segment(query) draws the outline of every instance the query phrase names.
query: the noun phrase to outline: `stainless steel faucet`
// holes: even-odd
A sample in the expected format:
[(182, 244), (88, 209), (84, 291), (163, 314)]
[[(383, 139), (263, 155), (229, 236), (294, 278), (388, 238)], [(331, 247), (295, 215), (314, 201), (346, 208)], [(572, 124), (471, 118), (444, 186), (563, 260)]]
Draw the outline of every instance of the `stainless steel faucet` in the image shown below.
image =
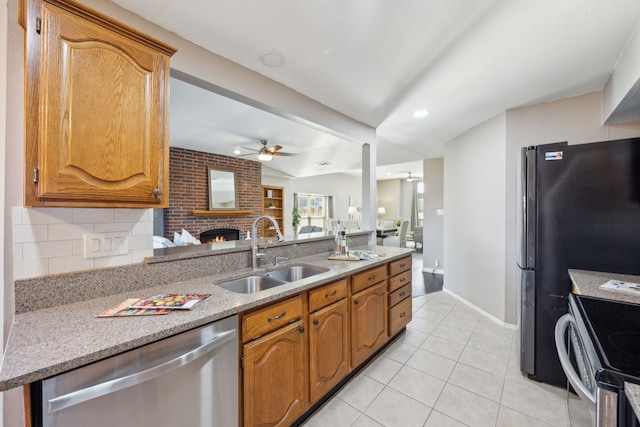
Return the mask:
[(272, 222), (275, 227), (278, 240), (280, 242), (284, 241), (284, 238), (281, 232), (278, 224), (276, 220), (271, 216), (266, 215), (262, 215), (255, 219), (252, 225), (252, 269), (257, 269), (258, 265), (258, 259), (264, 257), (265, 253), (258, 252), (257, 237), (257, 223), (261, 220), (266, 219)]

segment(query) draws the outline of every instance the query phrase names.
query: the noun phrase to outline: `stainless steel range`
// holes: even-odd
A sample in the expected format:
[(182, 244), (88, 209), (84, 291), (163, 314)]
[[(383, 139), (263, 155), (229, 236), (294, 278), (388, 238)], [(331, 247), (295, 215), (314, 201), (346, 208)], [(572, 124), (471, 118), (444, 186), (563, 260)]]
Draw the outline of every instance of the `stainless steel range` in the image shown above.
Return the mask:
[[(639, 426), (638, 421), (627, 401), (624, 390), (625, 382), (640, 384), (640, 305), (584, 296), (569, 294), (569, 313), (561, 317), (556, 325), (555, 332), (556, 347), (564, 371), (577, 394), (584, 400), (592, 403), (591, 407), (595, 412), (596, 425), (600, 427), (619, 426)], [(570, 352), (575, 356), (575, 366), (571, 363)], [(570, 343), (566, 343), (567, 329)]]

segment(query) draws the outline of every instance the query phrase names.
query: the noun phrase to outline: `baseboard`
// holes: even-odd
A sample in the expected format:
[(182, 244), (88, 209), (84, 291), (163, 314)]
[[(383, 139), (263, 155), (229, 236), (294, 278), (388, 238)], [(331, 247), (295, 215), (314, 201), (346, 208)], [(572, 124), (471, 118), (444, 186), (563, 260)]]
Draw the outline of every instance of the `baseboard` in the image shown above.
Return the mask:
[(481, 314), (485, 317), (491, 320), (501, 326), (509, 329), (516, 330), (518, 329), (518, 325), (509, 324), (504, 322), (487, 312), (471, 303), (465, 299), (447, 289), (443, 287), (443, 291), (447, 293), (458, 300)]
[(423, 267), (422, 271), (427, 273), (431, 273), (435, 274), (444, 275), (444, 270), (440, 269), (424, 268)]

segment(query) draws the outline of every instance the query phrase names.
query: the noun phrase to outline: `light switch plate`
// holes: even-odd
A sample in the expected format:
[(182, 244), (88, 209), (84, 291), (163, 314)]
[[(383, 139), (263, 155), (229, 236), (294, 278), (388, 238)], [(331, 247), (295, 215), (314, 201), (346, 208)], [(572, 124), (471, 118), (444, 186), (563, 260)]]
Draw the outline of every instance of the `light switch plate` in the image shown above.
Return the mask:
[(128, 232), (109, 232), (105, 233), (84, 233), (84, 255), (85, 259), (128, 254)]

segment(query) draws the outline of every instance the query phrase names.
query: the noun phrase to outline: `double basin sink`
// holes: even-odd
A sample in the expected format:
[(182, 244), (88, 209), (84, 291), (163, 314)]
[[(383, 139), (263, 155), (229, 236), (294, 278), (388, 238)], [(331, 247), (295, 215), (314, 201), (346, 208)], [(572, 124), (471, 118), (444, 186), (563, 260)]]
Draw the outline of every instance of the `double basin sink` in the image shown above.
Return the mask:
[(329, 271), (325, 268), (299, 265), (279, 269), (264, 273), (260, 275), (253, 275), (226, 282), (220, 283), (218, 286), (233, 292), (247, 294), (253, 293), (272, 288), (291, 282), (299, 280)]

